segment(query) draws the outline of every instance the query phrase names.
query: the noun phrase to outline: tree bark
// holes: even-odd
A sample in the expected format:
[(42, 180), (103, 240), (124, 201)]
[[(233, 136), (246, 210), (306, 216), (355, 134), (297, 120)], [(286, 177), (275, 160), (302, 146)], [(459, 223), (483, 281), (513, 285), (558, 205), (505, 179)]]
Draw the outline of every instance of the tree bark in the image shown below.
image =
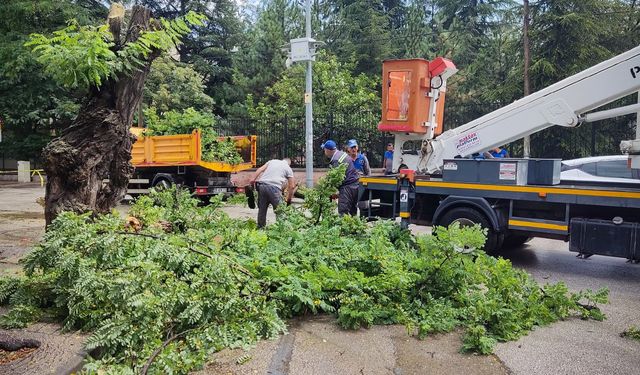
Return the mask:
[[(63, 131), (60, 136), (49, 143), (43, 151), (44, 169), (47, 175), (45, 199), (45, 217), (47, 226), (63, 211), (104, 213), (110, 211), (122, 198), (126, 192), (127, 186), (134, 169), (131, 163), (131, 148), (135, 138), (130, 132), (134, 114), (141, 100), (144, 82), (148, 74), (152, 60), (159, 54), (153, 52), (147, 59), (145, 65), (130, 73), (121, 73), (116, 79), (106, 80), (101, 87), (92, 89), (71, 126)], [(120, 27), (123, 17), (119, 21), (109, 18), (110, 28), (117, 42), (113, 49), (121, 49), (126, 43), (136, 41), (142, 32), (152, 27), (150, 9), (134, 5), (128, 27), (122, 40), (120, 38)], [(104, 179), (110, 180), (103, 184)]]

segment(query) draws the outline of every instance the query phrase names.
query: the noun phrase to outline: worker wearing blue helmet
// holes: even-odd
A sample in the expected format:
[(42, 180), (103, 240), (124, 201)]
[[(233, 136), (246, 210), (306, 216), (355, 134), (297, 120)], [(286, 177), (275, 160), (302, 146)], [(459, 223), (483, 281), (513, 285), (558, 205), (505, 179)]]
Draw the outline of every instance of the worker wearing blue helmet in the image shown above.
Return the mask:
[(363, 153), (359, 152), (359, 147), (357, 141), (354, 139), (352, 139), (347, 142), (347, 151), (352, 159), (355, 167), (358, 172), (360, 176), (367, 176), (371, 175), (369, 162), (367, 158)]
[(343, 215), (349, 214), (352, 215), (357, 215), (357, 208), (359, 185), (359, 176), (357, 171), (354, 166), (352, 158), (345, 152), (338, 150), (336, 143), (332, 140), (328, 140), (321, 145), (326, 157), (330, 159), (329, 163), (331, 168), (337, 167), (341, 164), (347, 165), (345, 177), (342, 183), (339, 187), (338, 202), (338, 214)]

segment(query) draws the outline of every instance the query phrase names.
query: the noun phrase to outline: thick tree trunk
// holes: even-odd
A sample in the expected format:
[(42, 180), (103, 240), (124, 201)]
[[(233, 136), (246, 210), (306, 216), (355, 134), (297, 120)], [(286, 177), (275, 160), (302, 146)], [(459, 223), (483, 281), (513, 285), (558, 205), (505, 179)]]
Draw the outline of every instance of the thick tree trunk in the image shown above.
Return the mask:
[[(131, 148), (135, 138), (129, 131), (135, 111), (141, 100), (143, 86), (152, 61), (158, 54), (150, 55), (145, 66), (130, 74), (121, 74), (117, 80), (109, 80), (98, 89), (93, 89), (71, 126), (62, 132), (61, 136), (50, 142), (43, 151), (44, 166), (47, 176), (45, 203), (45, 217), (47, 226), (63, 211), (104, 213), (112, 209), (125, 194), (129, 180), (134, 169), (131, 163)], [(120, 22), (110, 19), (110, 26), (118, 42), (114, 48), (119, 49), (126, 43), (137, 40), (141, 32), (150, 28), (150, 10), (144, 7), (134, 6), (124, 40), (120, 41)], [(109, 182), (103, 183), (106, 178)]]

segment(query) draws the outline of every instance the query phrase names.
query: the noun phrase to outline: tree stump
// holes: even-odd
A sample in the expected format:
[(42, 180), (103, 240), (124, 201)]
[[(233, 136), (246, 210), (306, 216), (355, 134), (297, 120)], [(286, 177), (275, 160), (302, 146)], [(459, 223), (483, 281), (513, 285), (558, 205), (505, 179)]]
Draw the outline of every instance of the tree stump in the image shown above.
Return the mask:
[[(156, 51), (148, 55), (144, 65), (131, 73), (120, 73), (116, 79), (109, 79), (100, 86), (92, 88), (71, 126), (63, 131), (59, 137), (51, 141), (43, 150), (44, 168), (47, 175), (45, 202), (45, 217), (47, 226), (63, 211), (104, 213), (112, 209), (123, 197), (126, 192), (129, 179), (134, 169), (131, 163), (131, 148), (136, 137), (129, 132), (134, 114), (142, 98), (142, 90), (152, 62), (160, 53)], [(121, 36), (123, 16), (120, 12), (110, 12), (109, 25), (115, 41), (114, 51), (122, 49), (126, 44), (137, 40), (142, 32), (156, 26), (151, 24), (151, 11), (146, 7), (134, 6), (128, 26)]]

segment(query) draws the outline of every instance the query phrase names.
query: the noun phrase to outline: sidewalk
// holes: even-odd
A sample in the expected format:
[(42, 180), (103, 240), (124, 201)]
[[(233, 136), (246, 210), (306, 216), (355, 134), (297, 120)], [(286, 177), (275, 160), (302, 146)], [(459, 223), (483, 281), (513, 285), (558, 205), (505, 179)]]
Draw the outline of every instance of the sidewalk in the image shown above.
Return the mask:
[(461, 342), (460, 332), (430, 336), (424, 340), (419, 340), (408, 335), (404, 326), (375, 326), (354, 331), (341, 329), (332, 317), (324, 315), (291, 320), (289, 324), (289, 333), (275, 340), (259, 342), (256, 347), (246, 351), (239, 349), (222, 351), (213, 355), (212, 360), (198, 375), (210, 375), (219, 374), (230, 375), (261, 374), (280, 375), (289, 374), (302, 375), (363, 374), (388, 375), (457, 374), (493, 375), (509, 374), (508, 370), (495, 355), (483, 356), (459, 353)]

